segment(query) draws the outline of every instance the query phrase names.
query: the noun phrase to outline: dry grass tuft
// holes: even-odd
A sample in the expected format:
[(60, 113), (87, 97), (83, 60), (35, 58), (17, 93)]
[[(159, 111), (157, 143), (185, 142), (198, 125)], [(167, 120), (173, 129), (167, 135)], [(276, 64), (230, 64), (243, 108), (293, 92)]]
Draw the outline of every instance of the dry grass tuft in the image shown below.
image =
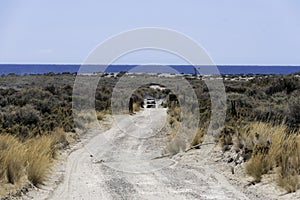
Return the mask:
[(289, 173), (286, 174), (282, 173), (282, 168), (279, 168), (278, 172), (278, 177), (277, 182), (280, 187), (284, 188), (287, 192), (291, 193), (292, 192), (296, 192), (296, 190), (300, 188), (299, 177), (298, 175)]
[(28, 179), (32, 184), (36, 185), (43, 184), (47, 177), (48, 177), (50, 168), (52, 163), (52, 159), (54, 158), (56, 149), (55, 144), (56, 146), (56, 137), (49, 135), (46, 136), (43, 136), (39, 138), (28, 140), (25, 144), (26, 152), (25, 156), (26, 160), (26, 166)]
[[(51, 134), (45, 135), (38, 137), (29, 139), (24, 142), (20, 141), (17, 137), (7, 134), (0, 134), (0, 184), (5, 188), (9, 185), (16, 187), (15, 188), (22, 187), (22, 183), (23, 184), (30, 182), (34, 185), (37, 186), (44, 183), (49, 175), (51, 166), (56, 155), (55, 152), (59, 149), (64, 148), (68, 143), (65, 134), (62, 129), (57, 129)], [(1, 190), (1, 193), (6, 193)]]
[(191, 144), (191, 146), (195, 146), (202, 143), (204, 139), (204, 130), (202, 128), (198, 128), (194, 138)]
[(82, 111), (78, 113), (76, 113), (77, 117), (76, 118), (77, 120), (75, 121), (76, 127), (77, 128), (79, 128), (79, 130), (84, 130), (98, 123), (97, 119), (96, 118), (98, 114), (99, 113), (95, 113), (95, 111), (87, 110), (84, 112)]
[(257, 154), (257, 155), (251, 157), (251, 158), (249, 161), (246, 166), (246, 173), (253, 177), (256, 182), (260, 182), (263, 174), (267, 173), (268, 169), (268, 163), (266, 158), (265, 155), (261, 154)]
[(135, 112), (139, 112), (141, 109), (140, 105), (137, 103), (133, 103), (133, 111)]
[(186, 143), (182, 140), (181, 139), (176, 137), (176, 138), (173, 139), (167, 146), (164, 150), (164, 154), (173, 155), (178, 154), (176, 153), (184, 152), (186, 149)]
[(106, 117), (106, 113), (107, 115), (106, 111), (100, 111), (98, 112), (97, 113), (97, 119), (100, 121), (105, 119)]
[(259, 122), (249, 124), (242, 136), (243, 144), (249, 148), (252, 146), (252, 155), (246, 166), (246, 172), (254, 178), (258, 183), (261, 179), (262, 175), (268, 173), (271, 169), (277, 168), (277, 182), (279, 186), (284, 188), (288, 192), (293, 192), (297, 190), (300, 186), (299, 180), (300, 168), (300, 137), (299, 132), (290, 132), (284, 124), (275, 126), (270, 124)]
[(282, 187), (288, 191), (289, 192), (295, 192), (300, 186), (299, 179), (300, 161), (299, 148), (300, 150), (299, 142), (299, 138), (300, 137), (295, 134), (290, 134), (282, 143), (282, 148), (280, 156), (280, 166), (278, 172), (277, 170), (278, 176), (278, 185)]
[(24, 174), (24, 162), (25, 164), (24, 154), (25, 154), (23, 145), (22, 144), (18, 139), (13, 136), (6, 134), (2, 134), (4, 135), (0, 135), (0, 179), (4, 182), (14, 184), (18, 183), (20, 179)]
[(221, 146), (223, 151), (229, 150), (230, 149), (230, 145), (234, 144), (233, 143), (233, 139), (232, 136), (234, 133), (234, 131), (232, 127), (227, 126), (222, 130), (221, 135), (219, 139), (219, 141), (218, 141)]

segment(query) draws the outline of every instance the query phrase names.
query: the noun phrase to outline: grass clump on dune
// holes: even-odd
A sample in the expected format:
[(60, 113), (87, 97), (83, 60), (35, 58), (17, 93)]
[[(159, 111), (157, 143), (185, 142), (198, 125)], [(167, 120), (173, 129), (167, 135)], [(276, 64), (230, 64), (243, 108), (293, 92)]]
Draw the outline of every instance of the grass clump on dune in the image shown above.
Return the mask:
[(25, 143), (26, 153), (25, 153), (27, 173), (28, 180), (33, 184), (36, 185), (44, 183), (44, 182), (49, 174), (49, 171), (52, 164), (52, 160), (54, 156), (56, 149), (54, 148), (55, 144), (55, 138), (52, 136), (42, 136), (42, 137), (29, 140)]
[(135, 112), (139, 112), (141, 109), (140, 105), (137, 103), (133, 103), (133, 111)]
[(280, 162), (280, 166), (277, 172), (277, 177), (278, 175), (277, 181), (278, 185), (282, 187), (288, 192), (294, 192), (298, 189), (300, 188), (300, 181), (299, 177), (300, 171), (300, 136), (295, 134), (291, 134), (293, 135), (290, 135), (283, 141), (282, 146), (282, 153), (281, 153), (279, 158)]
[(25, 150), (24, 146), (18, 139), (13, 136), (6, 134), (2, 135), (0, 135), (0, 178), (1, 182), (6, 182), (11, 184), (15, 184), (18, 183), (21, 178), (24, 174), (25, 167), (25, 161), (24, 156)]
[(288, 192), (293, 192), (297, 190), (300, 185), (299, 181), (300, 169), (300, 137), (299, 132), (289, 131), (285, 125), (274, 125), (266, 123), (258, 122), (253, 122), (248, 128), (248, 130), (244, 139), (244, 144), (246, 140), (249, 144), (245, 144), (248, 146), (253, 146), (252, 155), (246, 166), (246, 172), (254, 178), (258, 183), (261, 179), (263, 174), (267, 173), (273, 169), (277, 172), (277, 182), (279, 186), (283, 188)]
[[(0, 183), (1, 187), (6, 188), (12, 188), (15, 190), (20, 188), (27, 183), (30, 183), (36, 186), (44, 183), (49, 175), (50, 171), (52, 165), (58, 149), (65, 147), (68, 143), (62, 129), (57, 129), (51, 134), (45, 135), (27, 140), (23, 142), (15, 136), (8, 134), (0, 134)], [(3, 191), (7, 193), (11, 191)], [(0, 193), (0, 195), (6, 195)]]

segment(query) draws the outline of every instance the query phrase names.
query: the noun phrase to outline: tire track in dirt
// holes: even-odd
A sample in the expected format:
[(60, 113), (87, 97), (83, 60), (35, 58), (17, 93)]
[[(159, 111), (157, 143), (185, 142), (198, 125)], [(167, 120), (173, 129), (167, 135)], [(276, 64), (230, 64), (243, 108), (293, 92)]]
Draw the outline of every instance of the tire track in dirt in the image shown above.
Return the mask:
[[(90, 140), (86, 146), (71, 153), (67, 160), (65, 177), (63, 181), (48, 199), (181, 199), (249, 199), (246, 195), (237, 188), (228, 183), (225, 177), (215, 171), (206, 158), (198, 158), (202, 155), (207, 155), (208, 147), (203, 147), (194, 155), (187, 153), (185, 155), (175, 156), (172, 159), (167, 157), (149, 161), (160, 153), (168, 136), (158, 132), (159, 129), (165, 121), (166, 113), (166, 109), (148, 109), (132, 116), (119, 116), (119, 126), (113, 125), (111, 129), (99, 134)], [(147, 169), (156, 165), (160, 166), (160, 164), (169, 164), (165, 166), (149, 172)], [(149, 137), (149, 131), (156, 132), (156, 135), (146, 138), (134, 136), (143, 136), (143, 132)], [(138, 123), (140, 125), (133, 127), (128, 125), (128, 119)], [(126, 134), (127, 130), (136, 135)], [(146, 120), (151, 117), (153, 121)]]

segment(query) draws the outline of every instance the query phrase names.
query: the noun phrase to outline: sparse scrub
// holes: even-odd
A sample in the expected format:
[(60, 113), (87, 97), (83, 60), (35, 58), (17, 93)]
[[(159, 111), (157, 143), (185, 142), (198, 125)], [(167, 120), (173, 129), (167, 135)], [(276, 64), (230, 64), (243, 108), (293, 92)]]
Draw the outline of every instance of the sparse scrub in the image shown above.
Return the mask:
[(270, 95), (275, 94), (275, 93), (284, 91), (288, 94), (289, 94), (299, 87), (299, 81), (297, 79), (293, 78), (292, 78), (282, 77), (284, 78), (279, 78), (275, 80), (274, 81), (271, 85), (266, 91), (267, 94)]
[[(228, 75), (224, 81), (228, 101), (225, 128), (217, 138), (224, 151), (233, 150), (236, 154), (240, 154), (244, 161), (248, 161), (247, 165), (247, 172), (259, 181), (263, 175), (273, 169), (277, 172), (278, 184), (291, 192), (300, 186), (296, 184), (299, 180), (299, 135), (296, 146), (289, 137), (298, 135), (300, 126), (299, 111), (300, 107), (299, 94), (300, 89), (299, 78), (289, 75), (255, 75), (255, 78), (248, 80), (237, 80), (238, 76)], [(36, 158), (45, 166), (38, 169), (38, 163), (31, 162), (32, 173), (36, 172), (41, 175), (32, 175), (31, 181), (38, 185), (48, 173), (47, 166), (51, 166), (51, 161), (56, 154), (52, 151), (36, 150), (43, 146), (57, 149), (64, 148), (68, 143), (63, 132), (75, 132), (75, 127), (83, 129), (85, 124), (90, 124), (95, 117), (84, 113), (79, 113), (80, 122), (74, 122), (72, 107), (72, 101), (78, 102), (83, 101), (85, 97), (72, 95), (73, 90), (72, 86), (75, 78), (74, 74), (64, 74), (56, 75), (51, 73), (44, 75), (27, 76), (9, 75), (0, 77), (0, 82), (3, 86), (0, 90), (0, 131), (3, 137), (9, 137), (5, 133), (16, 136), (8, 142), (14, 147), (9, 154), (19, 159), (9, 159), (4, 156), (10, 148), (0, 139), (0, 162), (3, 163), (5, 158), (7, 163), (14, 163), (24, 167), (15, 174), (13, 170), (0, 166), (1, 183), (18, 182), (24, 176), (28, 178), (29, 163), (25, 160), (35, 158), (33, 152), (39, 151), (43, 156)], [(209, 91), (203, 80), (192, 78), (188, 75), (184, 76), (194, 89), (199, 101), (199, 114), (192, 110), (190, 116), (199, 115), (199, 128), (191, 144), (186, 144), (177, 138), (168, 148), (172, 154), (180, 152), (187, 145), (196, 145), (201, 143), (209, 125), (211, 114), (211, 101)], [(183, 121), (178, 98), (168, 89), (162, 91), (151, 88), (147, 85), (136, 90), (133, 95), (135, 106), (135, 112), (141, 106), (144, 98), (148, 95), (154, 98), (166, 98), (166, 104), (168, 108), (167, 128), (171, 139), (175, 139), (179, 129), (187, 135), (190, 127), (180, 127), (180, 122)], [(105, 118), (105, 114), (111, 112), (111, 98), (113, 90), (120, 77), (128, 75), (121, 72), (118, 76), (105, 74), (101, 77), (95, 96), (96, 119), (101, 120)], [(128, 109), (127, 103), (117, 102), (117, 107)], [(23, 153), (27, 148), (31, 148), (31, 154), (26, 157)], [(223, 128), (218, 124), (214, 124), (213, 131)], [(189, 102), (189, 97), (185, 95), (181, 103)], [(14, 153), (18, 149), (24, 149), (19, 153)], [(36, 145), (28, 145), (30, 141)], [(50, 146), (49, 140), (54, 141)]]
[(299, 114), (300, 106), (300, 99), (299, 95), (300, 95), (299, 91), (296, 91), (290, 98), (288, 104), (288, 108), (287, 121), (288, 125), (294, 128), (299, 128), (300, 124), (300, 112)]

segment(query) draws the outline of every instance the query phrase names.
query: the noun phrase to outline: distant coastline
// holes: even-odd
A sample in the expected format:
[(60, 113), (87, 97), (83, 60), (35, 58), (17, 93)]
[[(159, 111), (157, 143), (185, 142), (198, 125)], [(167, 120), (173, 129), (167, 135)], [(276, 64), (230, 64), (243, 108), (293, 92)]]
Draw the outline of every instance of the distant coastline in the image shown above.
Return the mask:
[[(66, 72), (73, 73), (78, 72), (81, 65), (79, 64), (0, 64), (0, 75), (12, 74), (34, 74), (57, 73), (61, 73)], [(221, 74), (288, 74), (298, 72), (300, 72), (300, 66), (290, 65), (234, 65), (217, 65), (218, 69)], [(115, 64), (109, 66), (105, 69), (100, 67), (96, 65), (89, 65), (85, 66), (86, 73), (101, 72), (108, 72), (106, 73), (125, 71), (129, 71), (138, 65)], [(193, 65), (167, 65), (172, 68), (179, 74), (194, 74), (195, 72)], [(149, 69), (147, 69), (147, 72), (152, 73), (166, 73), (158, 68), (156, 69), (159, 65), (149, 65)], [(200, 70), (201, 72), (201, 66), (199, 66)]]

